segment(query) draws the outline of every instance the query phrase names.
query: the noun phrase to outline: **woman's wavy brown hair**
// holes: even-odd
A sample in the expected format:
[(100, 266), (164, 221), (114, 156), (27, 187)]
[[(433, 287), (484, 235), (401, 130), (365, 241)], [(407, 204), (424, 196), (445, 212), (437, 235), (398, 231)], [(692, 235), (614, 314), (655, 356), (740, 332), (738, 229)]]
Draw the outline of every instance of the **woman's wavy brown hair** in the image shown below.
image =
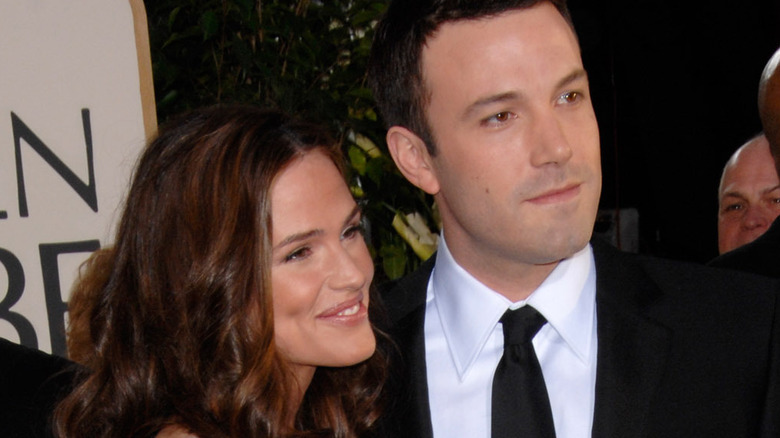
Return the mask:
[(347, 368), (318, 368), (299, 409), (293, 394), (299, 392), (286, 361), (275, 347), (270, 285), (271, 220), (270, 188), (275, 176), (298, 156), (321, 149), (343, 170), (342, 156), (338, 145), (320, 128), (295, 120), (279, 112), (244, 106), (199, 109), (170, 124), (148, 145), (138, 162), (113, 247), (97, 251), (86, 263), (70, 297), (69, 354), (86, 368), (82, 382), (55, 410), (55, 433), (62, 437), (150, 437), (169, 424), (179, 425), (201, 437), (274, 437), (311, 434), (339, 437), (358, 437), (368, 430), (378, 416), (378, 401), (386, 371), (383, 336), (378, 332), (378, 351), (367, 361)]

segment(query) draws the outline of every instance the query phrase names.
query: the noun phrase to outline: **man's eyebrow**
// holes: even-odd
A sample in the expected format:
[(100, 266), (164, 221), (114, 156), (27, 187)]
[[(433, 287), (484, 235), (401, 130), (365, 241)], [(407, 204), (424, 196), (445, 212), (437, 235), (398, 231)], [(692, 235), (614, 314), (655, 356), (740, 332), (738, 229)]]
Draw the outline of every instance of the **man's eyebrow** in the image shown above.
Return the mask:
[(571, 73), (560, 80), (556, 85), (556, 89), (564, 88), (571, 83), (583, 78), (587, 79), (587, 72), (583, 69), (577, 69)]
[(780, 189), (780, 184), (777, 185), (763, 190), (762, 189), (762, 194), (766, 194), (776, 190)]
[(513, 100), (521, 99), (520, 94), (513, 92), (505, 92), (497, 94), (486, 96), (478, 99), (469, 105), (463, 113), (463, 119), (467, 119), (484, 107), (497, 103)]
[[(514, 100), (523, 100), (523, 95), (514, 91), (510, 91), (482, 97), (478, 99), (469, 105), (464, 112), (463, 119), (467, 119), (481, 108), (492, 104)], [(556, 84), (555, 88), (558, 89), (563, 88), (571, 83), (583, 78), (587, 78), (587, 72), (583, 69), (577, 69), (564, 77)]]
[(724, 192), (721, 197), (721, 199), (728, 198), (726, 197), (736, 198), (744, 200), (748, 199), (746, 197), (746, 196), (739, 192), (735, 191), (727, 191), (729, 192)]

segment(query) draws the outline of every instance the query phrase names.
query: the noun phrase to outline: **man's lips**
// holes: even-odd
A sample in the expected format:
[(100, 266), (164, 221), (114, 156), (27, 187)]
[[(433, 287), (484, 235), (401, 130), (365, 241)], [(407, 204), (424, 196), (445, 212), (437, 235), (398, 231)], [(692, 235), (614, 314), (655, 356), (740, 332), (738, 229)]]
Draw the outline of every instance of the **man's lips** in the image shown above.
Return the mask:
[(559, 203), (568, 201), (576, 197), (580, 193), (581, 187), (581, 183), (573, 183), (560, 188), (552, 189), (532, 198), (528, 199), (527, 202), (540, 205)]

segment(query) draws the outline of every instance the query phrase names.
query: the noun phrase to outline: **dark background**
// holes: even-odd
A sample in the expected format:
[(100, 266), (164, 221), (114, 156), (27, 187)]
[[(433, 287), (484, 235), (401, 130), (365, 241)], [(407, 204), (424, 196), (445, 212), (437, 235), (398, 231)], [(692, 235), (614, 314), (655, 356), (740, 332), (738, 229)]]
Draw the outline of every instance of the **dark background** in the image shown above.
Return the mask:
[(736, 148), (761, 130), (757, 109), (757, 86), (763, 66), (780, 43), (780, 0), (767, 0), (731, 2), (669, 1), (570, 0), (569, 4), (582, 47), (584, 64), (589, 73), (594, 104), (600, 127), (604, 178), (601, 208), (636, 208), (639, 212), (640, 252), (705, 263), (717, 254), (717, 188), (723, 165)]

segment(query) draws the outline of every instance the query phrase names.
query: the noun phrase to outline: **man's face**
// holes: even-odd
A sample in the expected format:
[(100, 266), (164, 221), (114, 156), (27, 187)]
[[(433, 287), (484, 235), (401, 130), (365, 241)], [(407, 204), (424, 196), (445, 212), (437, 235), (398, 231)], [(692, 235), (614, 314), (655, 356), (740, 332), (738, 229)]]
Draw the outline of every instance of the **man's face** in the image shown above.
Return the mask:
[(590, 239), (598, 205), (601, 183), (598, 129), (590, 98), (587, 77), (582, 64), (577, 40), (568, 24), (551, 4), (543, 3), (531, 8), (507, 12), (493, 17), (445, 23), (428, 41), (423, 51), (423, 74), (430, 101), (426, 114), (437, 148), (436, 156), (430, 158), (438, 189), (434, 194), (441, 212), (445, 237), (457, 261), (472, 273), (478, 265), (523, 267), (554, 263), (583, 248)]
[(765, 136), (761, 137), (741, 148), (729, 162), (724, 172), (719, 195), (718, 230), (718, 246), (721, 254), (751, 242), (764, 233), (772, 223), (780, 214), (780, 184)]

